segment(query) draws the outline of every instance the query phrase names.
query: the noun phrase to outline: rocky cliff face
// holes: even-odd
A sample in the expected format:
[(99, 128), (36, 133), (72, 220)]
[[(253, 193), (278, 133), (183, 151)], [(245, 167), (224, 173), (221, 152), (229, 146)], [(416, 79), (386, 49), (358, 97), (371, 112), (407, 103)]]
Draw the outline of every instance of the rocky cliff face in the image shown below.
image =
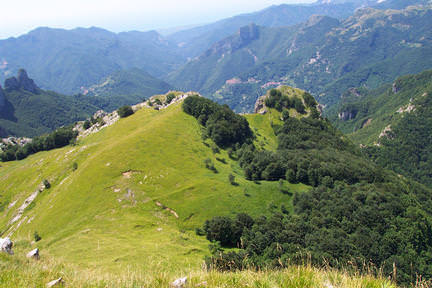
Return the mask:
[(347, 121), (355, 118), (357, 114), (357, 112), (355, 111), (343, 111), (341, 112), (340, 112), (338, 116), (340, 120)]
[(5, 89), (8, 90), (13, 90), (22, 89), (28, 91), (32, 93), (38, 93), (39, 89), (32, 79), (29, 78), (26, 71), (23, 69), (19, 69), (17, 77), (12, 77), (5, 80)]
[(0, 109), (4, 106), (5, 102), (5, 96), (2, 88), (0, 84)]
[(231, 53), (247, 45), (253, 41), (259, 38), (259, 29), (257, 25), (252, 23), (247, 26), (241, 27), (237, 33), (237, 34), (233, 36), (218, 42), (211, 47), (204, 55), (207, 57), (211, 55), (216, 54), (221, 55), (225, 53)]

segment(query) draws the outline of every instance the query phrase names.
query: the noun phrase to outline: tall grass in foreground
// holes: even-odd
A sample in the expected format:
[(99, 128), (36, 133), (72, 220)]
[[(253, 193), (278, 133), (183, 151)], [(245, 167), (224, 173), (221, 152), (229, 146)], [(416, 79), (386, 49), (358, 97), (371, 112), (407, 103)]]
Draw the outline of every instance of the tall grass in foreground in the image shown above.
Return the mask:
[[(39, 261), (28, 260), (21, 256), (12, 256), (0, 254), (0, 287), (45, 287), (49, 281), (63, 276), (66, 287), (169, 287), (171, 282), (180, 277), (188, 276), (188, 287), (231, 287), (235, 288), (246, 287), (272, 288), (279, 287), (287, 288), (302, 287), (313, 287), (334, 288), (338, 287), (355, 288), (398, 288), (395, 284), (386, 279), (365, 275), (350, 275), (346, 272), (329, 269), (320, 269), (309, 266), (293, 266), (277, 271), (246, 271), (231, 273), (211, 272), (195, 270), (185, 274), (176, 275), (165, 271), (156, 262), (153, 270), (144, 272), (137, 269), (122, 269), (115, 273), (105, 273), (95, 269), (82, 269), (64, 264), (48, 258), (43, 258)], [(431, 286), (423, 286), (419, 283), (418, 288), (423, 288)]]

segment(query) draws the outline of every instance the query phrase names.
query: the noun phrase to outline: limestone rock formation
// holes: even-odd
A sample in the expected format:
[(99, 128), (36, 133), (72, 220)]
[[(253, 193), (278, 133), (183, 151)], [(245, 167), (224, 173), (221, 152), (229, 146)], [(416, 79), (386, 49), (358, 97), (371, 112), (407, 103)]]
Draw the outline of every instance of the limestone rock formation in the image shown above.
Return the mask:
[(12, 249), (13, 245), (13, 243), (8, 237), (6, 238), (0, 238), (0, 250), (3, 252), (5, 252), (11, 255), (15, 254), (14, 253)]
[(17, 79), (18, 82), (20, 87), (21, 88), (32, 93), (36, 93), (38, 92), (38, 88), (35, 83), (34, 80), (29, 78), (26, 71), (24, 69), (20, 69), (18, 72)]
[(254, 113), (264, 114), (267, 113), (267, 107), (265, 105), (265, 100), (267, 97), (267, 95), (265, 95), (257, 99), (256, 104), (255, 102)]
[(51, 288), (50, 287), (63, 285), (63, 278), (61, 277), (59, 278), (54, 280), (48, 283), (47, 283), (46, 287), (47, 285), (47, 288)]
[(174, 281), (171, 285), (171, 287), (175, 288), (179, 288), (186, 287), (187, 281), (187, 277), (182, 277), (184, 278), (180, 278)]
[(39, 89), (33, 80), (28, 77), (27, 72), (23, 69), (19, 69), (17, 77), (12, 77), (5, 80), (5, 89), (8, 90), (13, 90), (22, 89), (28, 91), (32, 93), (38, 93)]
[(32, 258), (33, 259), (38, 260), (40, 259), (39, 250), (38, 248), (37, 248), (33, 250), (28, 253), (27, 253), (26, 257), (28, 258)]

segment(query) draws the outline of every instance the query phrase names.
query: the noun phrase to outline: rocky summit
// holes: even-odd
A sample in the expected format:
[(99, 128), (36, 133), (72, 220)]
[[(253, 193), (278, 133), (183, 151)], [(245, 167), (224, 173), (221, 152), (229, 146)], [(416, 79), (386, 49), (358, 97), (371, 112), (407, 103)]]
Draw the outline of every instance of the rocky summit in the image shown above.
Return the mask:
[(28, 77), (27, 73), (24, 69), (20, 69), (18, 72), (17, 77), (12, 77), (5, 80), (5, 89), (10, 90), (15, 90), (22, 89), (37, 94), (39, 91), (39, 89), (33, 80)]

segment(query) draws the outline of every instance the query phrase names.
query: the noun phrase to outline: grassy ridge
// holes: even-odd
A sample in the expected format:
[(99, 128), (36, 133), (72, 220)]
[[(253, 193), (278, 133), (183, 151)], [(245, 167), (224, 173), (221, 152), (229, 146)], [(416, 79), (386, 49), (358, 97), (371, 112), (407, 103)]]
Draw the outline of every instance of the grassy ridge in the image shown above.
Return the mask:
[[(44, 179), (48, 179), (53, 187), (38, 195), (34, 203), (24, 212), (22, 226), (11, 236), (15, 240), (31, 243), (35, 230), (43, 237), (37, 244), (41, 251), (75, 264), (90, 268), (99, 267), (106, 271), (122, 271), (126, 265), (138, 267), (144, 271), (151, 269), (145, 264), (157, 262), (173, 271), (199, 267), (207, 250), (208, 243), (204, 238), (196, 236), (192, 229), (199, 226), (207, 219), (220, 214), (230, 215), (236, 212), (246, 212), (255, 216), (268, 213), (283, 203), (290, 208), (291, 196), (279, 192), (278, 183), (264, 182), (256, 183), (244, 180), (242, 169), (223, 152), (214, 155), (209, 144), (202, 143), (200, 127), (194, 118), (182, 112), (179, 103), (162, 110), (144, 109), (106, 129), (81, 140), (78, 145), (36, 154), (22, 161), (4, 163), (0, 169), (0, 185), (1, 205), (0, 224), (3, 231), (16, 226), (19, 221), (9, 228), (8, 223), (15, 214), (17, 209)], [(285, 183), (286, 188), (293, 192), (306, 190), (308, 186)], [(215, 173), (205, 168), (205, 158), (210, 158), (219, 172)], [(230, 173), (235, 175), (238, 186), (232, 186), (227, 179)], [(158, 202), (178, 213), (178, 220), (173, 214), (159, 206)], [(71, 166), (75, 161), (79, 166), (75, 172)], [(14, 207), (7, 209), (15, 200), (19, 200)], [(268, 139), (274, 141), (269, 134)]]

